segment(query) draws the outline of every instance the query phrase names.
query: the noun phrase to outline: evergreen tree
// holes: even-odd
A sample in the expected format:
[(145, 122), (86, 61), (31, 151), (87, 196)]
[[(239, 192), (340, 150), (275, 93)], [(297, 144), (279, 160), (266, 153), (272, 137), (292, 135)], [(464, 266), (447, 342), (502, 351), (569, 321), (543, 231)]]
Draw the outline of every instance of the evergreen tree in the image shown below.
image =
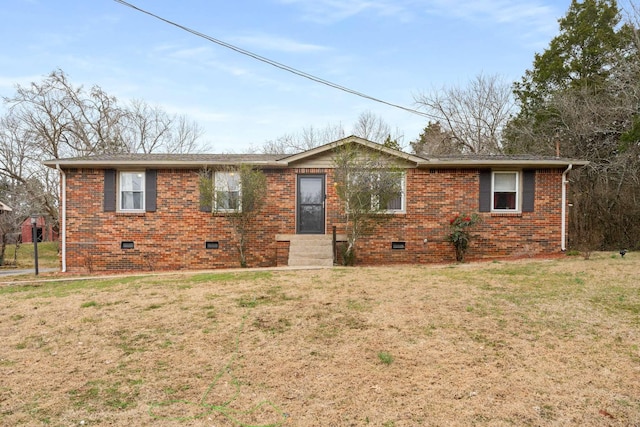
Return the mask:
[(640, 198), (640, 151), (638, 109), (640, 102), (640, 60), (634, 25), (629, 22), (622, 22), (616, 0), (573, 0), (565, 17), (559, 20), (560, 32), (543, 53), (535, 56), (533, 66), (513, 88), (520, 111), (509, 123), (506, 132), (505, 153), (534, 153), (578, 158), (591, 161), (589, 166), (571, 175), (572, 204), (569, 234), (573, 240), (569, 243), (587, 252), (596, 249), (618, 249), (622, 246), (636, 248), (640, 243), (634, 236), (640, 235), (640, 208), (637, 202)]
[(629, 45), (629, 38), (632, 33), (628, 24), (619, 28), (621, 17), (615, 0), (585, 0), (581, 2), (573, 0), (565, 17), (559, 20), (560, 34), (551, 41), (549, 47), (541, 54), (535, 54), (533, 69), (527, 70), (521, 82), (515, 84), (514, 94), (519, 102), (522, 115), (529, 116), (538, 112), (556, 93), (569, 89), (581, 90), (586, 89), (593, 93), (602, 90), (617, 64), (623, 52)]

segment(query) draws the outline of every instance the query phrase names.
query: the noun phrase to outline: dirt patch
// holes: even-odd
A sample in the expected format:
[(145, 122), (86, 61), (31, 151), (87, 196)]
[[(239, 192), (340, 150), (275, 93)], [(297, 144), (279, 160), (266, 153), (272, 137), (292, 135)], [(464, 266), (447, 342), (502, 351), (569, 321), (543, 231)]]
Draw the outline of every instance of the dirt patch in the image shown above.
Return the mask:
[(452, 266), (372, 268), (183, 275), (46, 284), (36, 287), (13, 285), (0, 289), (0, 425), (105, 425), (286, 426), (595, 425), (627, 426), (640, 424), (640, 289), (636, 283), (640, 270), (640, 257), (630, 253), (623, 260), (598, 253), (590, 259), (529, 260)]

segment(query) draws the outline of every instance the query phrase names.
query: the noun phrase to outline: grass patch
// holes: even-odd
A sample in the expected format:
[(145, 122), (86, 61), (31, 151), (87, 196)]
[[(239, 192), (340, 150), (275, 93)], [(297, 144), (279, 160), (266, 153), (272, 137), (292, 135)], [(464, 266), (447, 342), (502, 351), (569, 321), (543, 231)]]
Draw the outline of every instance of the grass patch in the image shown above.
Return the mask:
[[(38, 264), (39, 268), (55, 268), (59, 267), (58, 248), (59, 247), (58, 242), (38, 242)], [(22, 243), (17, 250), (17, 261), (16, 268), (23, 269), (30, 269), (35, 267), (34, 260), (34, 247), (32, 243)], [(8, 245), (5, 254), (5, 260), (9, 262), (13, 262), (16, 251), (16, 245)]]
[(95, 301), (89, 301), (81, 304), (81, 308), (98, 307), (98, 303)]
[(247, 271), (245, 272), (238, 272), (212, 273), (196, 274), (184, 280), (189, 283), (214, 282), (225, 282), (229, 281), (232, 282), (240, 280), (245, 281), (255, 281), (272, 278), (272, 273), (267, 271), (253, 272)]
[(52, 297), (66, 297), (72, 294), (77, 294), (83, 291), (90, 290), (98, 291), (112, 288), (124, 285), (131, 286), (141, 281), (141, 277), (133, 276), (126, 277), (103, 279), (72, 280), (66, 281), (60, 281), (53, 284), (49, 283), (41, 284), (22, 284), (18, 283), (0, 287), (0, 296), (12, 294), (22, 294), (24, 298), (32, 298), (41, 297), (45, 298)]
[(84, 386), (80, 388), (69, 390), (68, 396), (73, 406), (78, 409), (82, 409), (90, 413), (96, 412), (100, 410), (124, 410), (136, 406), (137, 402), (136, 397), (139, 395), (138, 384), (135, 384), (133, 388), (128, 385), (123, 385), (119, 382), (111, 383), (104, 380), (95, 380), (86, 382)]
[(393, 356), (388, 352), (386, 351), (379, 351), (377, 355), (380, 362), (386, 365), (390, 365), (394, 360)]

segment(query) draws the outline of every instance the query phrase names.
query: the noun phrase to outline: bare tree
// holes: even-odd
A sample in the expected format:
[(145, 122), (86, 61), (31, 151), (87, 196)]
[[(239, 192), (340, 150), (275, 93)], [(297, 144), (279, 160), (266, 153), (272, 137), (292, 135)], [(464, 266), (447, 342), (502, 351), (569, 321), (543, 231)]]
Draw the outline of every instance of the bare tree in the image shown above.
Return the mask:
[[(23, 200), (19, 203), (29, 202), (29, 210), (47, 215), (52, 218), (57, 218), (57, 210), (58, 174), (50, 169), (42, 167), (41, 163), (42, 157), (42, 152), (33, 147), (32, 133), (12, 117), (0, 117), (0, 176), (11, 190), (9, 194), (18, 194), (13, 190), (20, 187)], [(16, 212), (23, 211), (16, 208)]]
[(93, 86), (87, 90), (81, 86), (74, 86), (62, 70), (55, 70), (41, 82), (23, 86), (17, 85), (14, 95), (2, 98), (9, 111), (0, 119), (0, 175), (24, 187), (33, 212), (45, 213), (57, 220), (59, 180), (57, 173), (41, 165), (41, 160), (109, 153), (136, 152), (189, 152), (198, 149), (198, 138), (203, 134), (198, 126), (181, 116), (171, 116), (159, 109), (148, 107), (144, 102), (135, 101), (128, 107), (120, 106), (115, 97), (109, 95), (98, 86)]
[(5, 255), (6, 249), (9, 244), (16, 244), (16, 249), (20, 241), (19, 236), (21, 232), (21, 226), (23, 221), (33, 213), (28, 203), (25, 202), (25, 192), (23, 186), (5, 178), (0, 183), (0, 201), (8, 205), (11, 211), (0, 211), (0, 265), (6, 265)]
[[(366, 111), (361, 113), (353, 127), (352, 134), (376, 143), (383, 144), (388, 139), (392, 139), (391, 126), (381, 117), (376, 115), (370, 111)], [(396, 134), (393, 138), (397, 140), (399, 138)]]
[(200, 138), (204, 135), (204, 131), (197, 122), (192, 121), (182, 114), (173, 119), (173, 128), (171, 142), (165, 147), (167, 152), (176, 154), (201, 152), (203, 148), (200, 142)]
[(74, 87), (61, 70), (55, 70), (42, 83), (32, 83), (27, 87), (17, 85), (15, 96), (3, 98), (8, 107), (10, 115), (29, 131), (34, 147), (51, 158), (56, 158), (108, 152), (121, 152), (127, 150), (121, 137), (122, 122), (125, 112), (118, 106), (115, 98), (107, 94), (99, 86), (93, 86), (88, 92), (82, 87)]
[(384, 153), (355, 144), (345, 144), (335, 148), (333, 153), (334, 173), (334, 180), (338, 196), (342, 202), (343, 216), (346, 224), (347, 244), (343, 251), (343, 262), (347, 265), (354, 265), (356, 258), (357, 243), (360, 239), (371, 232), (381, 223), (390, 219), (391, 215), (385, 215), (390, 207), (402, 200), (402, 172), (397, 167), (392, 158)]
[(286, 134), (274, 140), (267, 141), (260, 149), (261, 152), (271, 154), (292, 154), (308, 150), (334, 141), (343, 138), (345, 135), (342, 125), (328, 125), (323, 128), (318, 129), (312, 126), (305, 127), (299, 133)]
[[(344, 138), (347, 134), (342, 124), (329, 124), (322, 128), (317, 128), (313, 126), (304, 127), (299, 133), (286, 134), (274, 140), (267, 141), (259, 150), (264, 153), (275, 154), (292, 154), (302, 152)], [(403, 138), (398, 130), (392, 133), (391, 128), (381, 117), (377, 116), (369, 111), (360, 114), (352, 129), (351, 134), (380, 144), (386, 144), (394, 148), (400, 148), (399, 141)]]
[(159, 107), (153, 107), (140, 100), (133, 100), (126, 112), (123, 125), (124, 139), (130, 152), (150, 153), (154, 152), (183, 153), (196, 152), (200, 150), (198, 140), (203, 134), (202, 129), (194, 122), (189, 121), (185, 116), (170, 115)]
[(450, 151), (461, 153), (490, 154), (502, 153), (502, 131), (515, 110), (510, 83), (505, 82), (497, 75), (486, 76), (481, 73), (468, 83), (467, 87), (454, 86), (450, 88), (418, 95), (415, 99), (417, 105), (425, 110), (439, 122), (445, 132), (450, 133), (451, 138), (447, 140), (450, 145)]
[(250, 165), (244, 164), (236, 168), (225, 168), (217, 171), (203, 170), (200, 174), (200, 191), (202, 195), (201, 203), (205, 206), (212, 206), (212, 213), (223, 214), (232, 226), (235, 232), (236, 246), (241, 267), (247, 267), (247, 246), (251, 233), (256, 225), (255, 220), (265, 203), (267, 195), (267, 189), (266, 176), (261, 170), (255, 169)]
[(140, 100), (133, 100), (130, 104), (130, 108), (127, 115), (125, 128), (128, 151), (135, 152), (150, 153), (156, 151), (157, 148), (164, 146), (170, 138), (171, 126), (171, 119), (163, 110), (149, 106), (148, 104)]

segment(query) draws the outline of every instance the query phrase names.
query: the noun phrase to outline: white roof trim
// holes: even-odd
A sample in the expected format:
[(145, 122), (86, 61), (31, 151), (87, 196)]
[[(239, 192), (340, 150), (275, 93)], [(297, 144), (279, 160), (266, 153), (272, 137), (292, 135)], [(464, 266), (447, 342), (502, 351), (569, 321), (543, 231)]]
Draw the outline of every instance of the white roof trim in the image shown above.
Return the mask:
[(288, 165), (335, 149), (349, 143), (356, 143), (376, 151), (382, 152), (391, 156), (415, 163), (417, 165), (427, 162), (426, 160), (420, 157), (407, 153), (386, 147), (383, 145), (369, 141), (365, 139), (358, 137), (352, 135), (342, 139), (299, 153), (285, 157), (279, 160), (287, 162)]

